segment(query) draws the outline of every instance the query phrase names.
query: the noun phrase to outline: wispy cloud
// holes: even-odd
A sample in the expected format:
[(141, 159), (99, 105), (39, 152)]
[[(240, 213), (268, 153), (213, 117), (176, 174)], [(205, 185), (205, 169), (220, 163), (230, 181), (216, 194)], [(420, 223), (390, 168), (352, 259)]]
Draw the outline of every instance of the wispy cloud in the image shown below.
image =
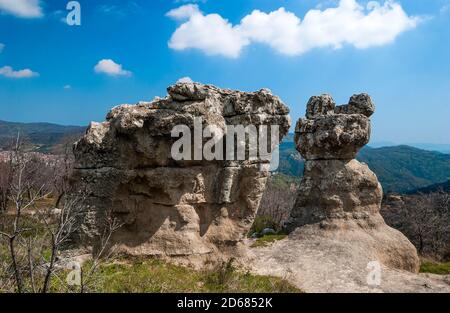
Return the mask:
[(67, 24), (67, 11), (60, 10), (56, 10), (47, 15), (49, 15), (52, 18), (65, 24)]
[(360, 5), (354, 0), (341, 0), (336, 7), (327, 8), (323, 10), (315, 9), (308, 11), (302, 21), (298, 16), (282, 7), (275, 11), (268, 13), (256, 10), (243, 18), (239, 24), (233, 25), (225, 18), (218, 14), (204, 14), (199, 8), (197, 4), (188, 4), (169, 11), (166, 15), (171, 18), (183, 22), (173, 33), (169, 42), (169, 47), (176, 50), (197, 49), (209, 55), (221, 55), (227, 57), (235, 58), (239, 56), (243, 48), (253, 43), (261, 43), (269, 46), (281, 54), (293, 56), (300, 55), (315, 48), (326, 47), (338, 49), (347, 44), (361, 49), (388, 44), (394, 41), (400, 34), (417, 26), (421, 19), (407, 14), (399, 3), (391, 0), (383, 2), (371, 1), (365, 6)]
[(110, 59), (103, 59), (98, 62), (94, 68), (95, 73), (102, 73), (111, 76), (130, 76), (133, 74), (130, 71), (123, 69), (122, 65), (117, 63)]
[(1, 43), (0, 44), (0, 53), (4, 50), (5, 46), (5, 44)]
[(206, 0), (176, 0), (173, 2), (178, 3), (205, 3), (208, 1)]
[(127, 2), (123, 2), (119, 5), (111, 4), (103, 4), (98, 6), (97, 9), (100, 12), (104, 14), (109, 15), (120, 17), (125, 17), (131, 14), (138, 13), (142, 7), (134, 1), (129, 1)]
[(168, 12), (167, 12), (166, 16), (167, 16), (176, 20), (182, 20), (189, 19), (193, 16), (197, 14), (201, 14), (201, 13), (197, 4), (188, 4), (181, 6)]
[(0, 11), (19, 17), (24, 18), (38, 18), (44, 16), (43, 11), (41, 5), (41, 0), (0, 0)]
[(15, 70), (11, 67), (9, 66), (5, 66), (1, 68), (0, 69), (0, 75), (10, 78), (20, 79), (21, 78), (29, 78), (39, 76), (39, 73), (33, 71), (29, 69)]
[(120, 6), (108, 4), (102, 4), (104, 5), (100, 5), (98, 8), (99, 11), (105, 14), (112, 15), (118, 15), (122, 16), (126, 14), (124, 13), (123, 9)]
[(69, 90), (72, 89), (72, 86), (68, 84), (68, 85), (63, 86), (64, 91), (65, 90)]

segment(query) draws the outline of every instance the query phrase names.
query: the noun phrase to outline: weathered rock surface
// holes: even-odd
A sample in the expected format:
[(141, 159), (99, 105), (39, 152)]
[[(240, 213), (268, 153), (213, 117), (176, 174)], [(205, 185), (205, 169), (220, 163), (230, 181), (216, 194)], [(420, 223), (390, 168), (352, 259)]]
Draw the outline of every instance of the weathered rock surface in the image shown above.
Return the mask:
[[(404, 247), (409, 247), (405, 242), (406, 238), (402, 238), (394, 229), (378, 224), (376, 228), (370, 227), (360, 231), (356, 221), (342, 221), (341, 227), (332, 231), (324, 231), (314, 225), (307, 225), (298, 229), (287, 238), (266, 247), (251, 248), (246, 260), (241, 262), (247, 265), (246, 269), (256, 274), (280, 277), (286, 279), (291, 283), (306, 292), (332, 292), (345, 293), (349, 292), (376, 293), (384, 292), (389, 293), (396, 292), (416, 293), (429, 292), (450, 292), (450, 275), (417, 274), (395, 268), (391, 263), (396, 260), (404, 267), (405, 253), (411, 253), (404, 250), (397, 250), (403, 241)], [(373, 284), (373, 267), (368, 267), (368, 262), (380, 260), (380, 284)], [(380, 242), (386, 242), (385, 250), (381, 256), (387, 252), (391, 254), (388, 265), (383, 264), (384, 260), (380, 258)], [(395, 245), (395, 240), (401, 240), (399, 244)], [(353, 227), (347, 228), (347, 224), (353, 224)]]
[(366, 263), (376, 261), (390, 268), (418, 272), (419, 261), (415, 247), (398, 231), (387, 226), (379, 213), (382, 197), (382, 189), (375, 174), (365, 165), (354, 159), (359, 149), (370, 141), (370, 117), (374, 111), (374, 105), (367, 94), (353, 95), (347, 105), (335, 106), (331, 97), (327, 95), (312, 98), (308, 103), (307, 118), (299, 120), (296, 129), (296, 143), (299, 151), (306, 161), (297, 199), (286, 227), (291, 233), (289, 237), (293, 242), (291, 244), (300, 246), (304, 243), (310, 245), (309, 250), (316, 250), (318, 256), (323, 255), (322, 249), (331, 249), (334, 244), (339, 251), (338, 263), (352, 263), (355, 256), (355, 261)]
[(419, 260), (415, 248), (402, 233), (388, 226), (379, 213), (382, 197), (382, 189), (375, 174), (365, 165), (355, 160), (354, 156), (363, 145), (368, 142), (370, 135), (370, 116), (374, 111), (374, 106), (368, 95), (354, 95), (347, 105), (336, 107), (330, 96), (312, 97), (308, 104), (307, 118), (299, 121), (296, 131), (296, 140), (299, 151), (306, 160), (305, 168), (296, 203), (286, 226), (290, 233), (287, 238), (266, 247), (250, 248), (246, 259), (242, 261), (250, 271), (258, 274), (278, 276), (284, 278), (307, 292), (450, 292), (450, 276), (418, 274)]
[(374, 111), (374, 106), (370, 98), (366, 94), (352, 96), (348, 105), (339, 106), (335, 107), (334, 100), (328, 95), (324, 95), (312, 97), (307, 104), (307, 111), (306, 118), (301, 118), (297, 123), (295, 133), (295, 140), (298, 150), (306, 160), (339, 159), (353, 159), (356, 155), (360, 148), (369, 142), (371, 129), (369, 117)]
[(194, 83), (181, 83), (168, 88), (169, 95), (165, 98), (131, 105), (122, 105), (111, 109), (104, 123), (92, 123), (86, 134), (74, 147), (75, 169), (71, 180), (73, 192), (83, 192), (88, 210), (83, 218), (81, 238), (84, 243), (94, 242), (102, 230), (102, 220), (110, 212), (124, 224), (113, 236), (112, 243), (118, 246), (119, 251), (136, 255), (184, 256), (209, 254), (219, 251), (224, 253), (238, 249), (239, 243), (251, 226), (263, 192), (268, 174), (268, 160), (259, 159), (238, 161), (174, 160), (171, 153), (172, 144), (180, 138), (171, 138), (172, 127), (185, 124), (193, 132), (195, 118), (202, 117), (203, 127), (214, 126), (225, 133), (226, 125), (278, 125), (280, 140), (290, 128), (289, 111), (280, 99), (265, 89), (252, 93), (220, 89), (213, 86)]

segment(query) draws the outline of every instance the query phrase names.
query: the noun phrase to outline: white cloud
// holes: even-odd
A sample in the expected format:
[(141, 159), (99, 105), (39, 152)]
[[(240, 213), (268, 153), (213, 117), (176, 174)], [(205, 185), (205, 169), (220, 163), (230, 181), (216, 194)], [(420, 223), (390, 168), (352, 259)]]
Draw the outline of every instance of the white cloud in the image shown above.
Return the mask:
[(66, 90), (69, 90), (73, 87), (70, 85), (66, 85), (62, 88)]
[(440, 13), (443, 14), (447, 13), (449, 11), (450, 7), (450, 5), (448, 4), (446, 4), (442, 6), (440, 10)]
[(167, 16), (177, 19), (189, 19), (179, 27), (173, 34), (169, 42), (169, 47), (176, 50), (183, 50), (191, 48), (199, 49), (210, 55), (223, 55), (231, 57), (238, 57), (242, 48), (249, 43), (248, 39), (242, 36), (238, 29), (232, 26), (228, 21), (217, 14), (211, 14), (205, 15), (199, 10), (197, 5), (188, 4), (167, 12)]
[(0, 0), (0, 10), (18, 17), (27, 18), (37, 18), (43, 16), (42, 8), (39, 0)]
[(16, 71), (11, 67), (9, 66), (5, 66), (1, 68), (0, 69), (0, 75), (2, 75), (9, 78), (18, 78), (16, 79), (23, 78), (29, 78), (39, 76), (39, 73), (33, 71), (29, 69), (25, 69)]
[(183, 77), (179, 79), (178, 78), (177, 84), (180, 83), (193, 83), (193, 80), (189, 77)]
[(133, 74), (129, 71), (123, 69), (121, 64), (116, 64), (113, 60), (109, 59), (101, 59), (94, 68), (95, 72), (98, 73), (102, 73), (106, 74), (110, 76), (130, 76)]
[(1, 43), (0, 44), (0, 54), (2, 52), (5, 47), (5, 44)]
[(182, 6), (167, 13), (170, 18), (184, 21), (173, 34), (169, 42), (169, 47), (176, 50), (198, 49), (209, 55), (220, 55), (234, 58), (239, 56), (243, 48), (252, 43), (260, 43), (268, 45), (278, 52), (287, 55), (300, 55), (314, 48), (327, 47), (338, 49), (347, 44), (360, 49), (383, 45), (393, 42), (400, 34), (417, 26), (421, 19), (414, 16), (408, 16), (400, 5), (392, 0), (388, 0), (383, 3), (376, 1), (369, 1), (365, 7), (359, 4), (354, 0), (341, 0), (337, 7), (327, 8), (323, 10), (313, 9), (307, 12), (302, 20), (293, 13), (281, 8), (275, 11), (267, 13), (256, 10), (243, 18), (239, 24), (233, 25), (218, 14), (203, 14), (196, 5), (191, 4)]
[(167, 16), (177, 20), (182, 20), (187, 19), (196, 14), (202, 14), (197, 4), (188, 4), (179, 7), (175, 9), (173, 9), (166, 13), (166, 17)]

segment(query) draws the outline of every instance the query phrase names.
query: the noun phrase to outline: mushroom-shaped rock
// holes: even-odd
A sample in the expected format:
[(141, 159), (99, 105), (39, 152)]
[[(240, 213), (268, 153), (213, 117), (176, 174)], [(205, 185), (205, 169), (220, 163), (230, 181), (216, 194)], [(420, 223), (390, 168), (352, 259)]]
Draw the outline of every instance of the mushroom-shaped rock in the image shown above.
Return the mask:
[(314, 96), (308, 101), (306, 118), (301, 118), (297, 123), (295, 131), (295, 139), (298, 150), (304, 158), (308, 160), (321, 159), (351, 159), (355, 157), (360, 148), (369, 142), (370, 136), (370, 122), (369, 117), (361, 113), (365, 107), (367, 109), (363, 112), (369, 111), (369, 103), (373, 110), (373, 103), (367, 94), (353, 96), (347, 105), (335, 107), (335, 103), (331, 95)]
[[(296, 202), (291, 212), (290, 218), (286, 225), (287, 230), (291, 232), (290, 239), (318, 241), (324, 246), (334, 246), (333, 238), (340, 238), (339, 246), (344, 257), (352, 254), (341, 247), (351, 247), (351, 242), (358, 241), (359, 246), (363, 247), (364, 255), (358, 256), (368, 262), (375, 260), (391, 267), (403, 269), (414, 272), (418, 270), (419, 260), (415, 248), (403, 234), (387, 226), (379, 213), (382, 197), (382, 189), (375, 174), (364, 164), (355, 159), (358, 150), (370, 141), (370, 117), (374, 111), (374, 104), (367, 94), (353, 95), (347, 105), (334, 107), (334, 102), (330, 96), (312, 97), (308, 103), (307, 116), (299, 120), (296, 127), (295, 141), (298, 150), (305, 159), (305, 167)], [(353, 262), (343, 257), (342, 262)]]

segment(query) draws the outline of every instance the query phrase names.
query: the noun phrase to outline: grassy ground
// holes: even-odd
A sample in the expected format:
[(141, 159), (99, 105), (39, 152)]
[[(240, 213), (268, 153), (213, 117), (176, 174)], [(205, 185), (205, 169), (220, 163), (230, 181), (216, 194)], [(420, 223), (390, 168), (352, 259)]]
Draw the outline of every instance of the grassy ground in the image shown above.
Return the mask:
[[(272, 293), (281, 292), (295, 293), (302, 292), (283, 279), (265, 276), (258, 276), (236, 270), (231, 263), (225, 263), (211, 270), (198, 271), (190, 268), (169, 264), (161, 260), (153, 259), (122, 259), (111, 263), (102, 265), (93, 278), (94, 283), (90, 288), (89, 292), (112, 293), (154, 293), (173, 292), (177, 293), (218, 292), (241, 292), (245, 293), (264, 292)], [(63, 280), (54, 280), (52, 292), (62, 292), (66, 290)]]
[[(302, 292), (284, 280), (273, 277), (253, 275), (236, 269), (232, 262), (221, 264), (212, 269), (198, 271), (191, 268), (173, 265), (158, 259), (146, 258), (120, 258), (114, 261), (109, 261), (102, 264), (92, 277), (91, 281), (88, 285), (88, 292), (118, 292), (122, 293), (131, 292), (176, 292), (180, 293), (189, 292), (242, 292), (246, 293), (257, 292)], [(14, 290), (10, 267), (11, 261), (6, 239), (0, 237), (0, 292), (10, 292)], [(39, 223), (31, 216), (25, 213), (21, 220), (21, 226), (30, 230), (23, 233), (23, 239), (49, 237), (44, 225)], [(69, 270), (58, 270), (51, 283), (51, 292), (58, 292), (77, 291), (76, 287), (70, 290), (65, 280)], [(13, 214), (0, 214), (0, 231), (11, 232), (14, 218)], [(35, 260), (37, 264), (43, 260), (48, 263), (50, 251), (45, 244), (37, 252), (40, 260)], [(18, 250), (20, 255), (19, 262), (27, 269), (26, 251), (22, 248)], [(43, 279), (43, 271), (36, 271), (34, 278), (37, 286), (41, 286)], [(31, 291), (30, 279), (25, 271), (23, 279), (25, 291)], [(48, 199), (44, 199), (38, 206), (49, 207), (52, 201)], [(83, 269), (84, 274), (88, 272), (90, 264), (86, 264)], [(266, 236), (262, 241), (269, 241), (270, 236)]]
[(282, 234), (278, 234), (274, 235), (266, 235), (262, 237), (257, 239), (251, 246), (252, 247), (262, 247), (267, 246), (272, 243), (278, 240), (281, 240), (287, 237), (286, 235)]
[[(89, 279), (85, 292), (106, 293), (162, 293), (166, 292), (179, 293), (241, 292), (246, 293), (298, 293), (302, 291), (283, 279), (267, 276), (254, 275), (235, 268), (231, 262), (221, 264), (212, 269), (196, 270), (192, 268), (174, 265), (158, 259), (148, 258), (119, 258), (119, 259), (102, 263)], [(79, 292), (79, 287), (70, 288), (65, 281), (70, 270), (58, 270), (52, 279), (50, 293)], [(0, 263), (11, 263), (6, 247), (0, 244)], [(7, 276), (0, 265), (0, 292), (11, 292), (15, 290), (9, 282), (8, 289), (2, 289), (2, 280)], [(29, 279), (24, 279), (25, 292), (31, 292), (32, 288)], [(42, 286), (43, 279), (42, 275), (36, 275), (35, 280), (38, 286)], [(83, 273), (88, 273), (90, 269), (90, 263), (83, 265)]]
[(446, 263), (439, 263), (433, 262), (425, 261), (421, 263), (420, 272), (425, 273), (430, 273), (442, 275), (450, 275), (450, 262)]

